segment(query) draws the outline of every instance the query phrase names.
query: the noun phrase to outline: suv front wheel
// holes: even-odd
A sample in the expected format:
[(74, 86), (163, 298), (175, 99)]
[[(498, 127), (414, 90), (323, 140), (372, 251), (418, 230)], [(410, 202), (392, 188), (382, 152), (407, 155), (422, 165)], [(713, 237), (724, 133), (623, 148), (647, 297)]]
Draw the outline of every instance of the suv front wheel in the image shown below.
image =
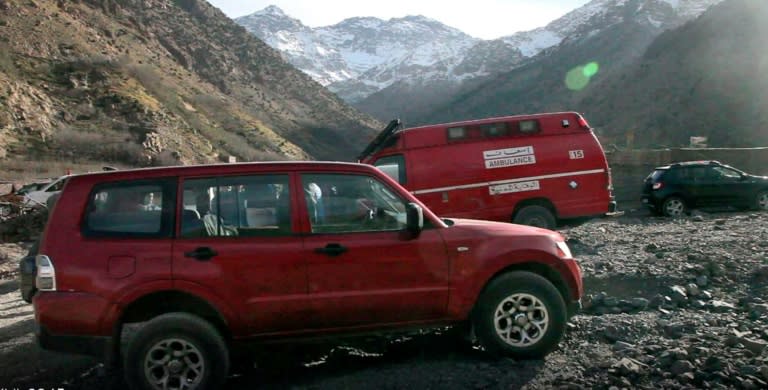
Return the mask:
[(516, 358), (540, 358), (555, 348), (564, 334), (567, 320), (566, 306), (562, 297), (553, 284), (541, 276), (530, 272), (514, 271), (500, 276), (493, 280), (481, 294), (473, 313), (473, 323), (477, 338), (485, 350), (493, 355), (503, 355)]
[(216, 389), (223, 385), (229, 370), (229, 356), (225, 341), (213, 325), (199, 317), (186, 313), (168, 313), (152, 319), (138, 331), (128, 346), (124, 364), (126, 380), (131, 389), (138, 390), (153, 389), (157, 390), (176, 389)]
[(671, 217), (679, 217), (683, 216), (686, 212), (687, 208), (685, 202), (680, 197), (672, 197), (666, 198), (662, 205), (662, 212), (664, 216)]

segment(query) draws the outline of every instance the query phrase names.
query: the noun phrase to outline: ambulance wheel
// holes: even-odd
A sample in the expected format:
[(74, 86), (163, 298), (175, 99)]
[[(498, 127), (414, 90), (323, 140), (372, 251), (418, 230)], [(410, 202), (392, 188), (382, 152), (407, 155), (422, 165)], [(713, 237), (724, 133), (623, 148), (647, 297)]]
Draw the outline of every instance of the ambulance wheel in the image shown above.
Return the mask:
[(554, 216), (546, 207), (535, 205), (526, 206), (519, 210), (513, 218), (513, 222), (517, 224), (527, 225), (549, 229), (554, 229), (556, 226), (556, 221)]

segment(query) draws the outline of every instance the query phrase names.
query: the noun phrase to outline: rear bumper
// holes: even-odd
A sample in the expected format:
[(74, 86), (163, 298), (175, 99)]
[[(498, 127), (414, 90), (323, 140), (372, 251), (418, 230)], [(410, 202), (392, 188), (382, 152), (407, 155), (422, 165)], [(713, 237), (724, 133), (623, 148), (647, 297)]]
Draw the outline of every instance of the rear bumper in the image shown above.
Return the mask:
[(48, 350), (67, 353), (87, 355), (103, 358), (109, 356), (113, 350), (113, 337), (105, 336), (60, 335), (53, 335), (43, 326), (35, 323), (35, 335), (38, 343), (41, 348)]
[(655, 197), (648, 195), (642, 195), (641, 200), (642, 204), (646, 207), (653, 209), (659, 208), (657, 199)]

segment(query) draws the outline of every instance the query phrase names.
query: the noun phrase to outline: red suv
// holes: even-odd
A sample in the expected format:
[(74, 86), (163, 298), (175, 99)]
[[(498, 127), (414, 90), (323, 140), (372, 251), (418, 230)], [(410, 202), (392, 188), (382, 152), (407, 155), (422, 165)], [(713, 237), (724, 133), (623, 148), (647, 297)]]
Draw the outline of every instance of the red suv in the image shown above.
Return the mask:
[[(101, 355), (110, 363), (122, 358), (125, 377), (132, 388), (215, 388), (225, 380), (234, 351), (246, 341), (285, 339), (468, 323), (482, 346), (491, 353), (519, 357), (540, 357), (556, 347), (582, 294), (581, 271), (560, 234), (548, 230), (511, 224), (459, 219), (440, 219), (379, 169), (358, 163), (284, 162), (176, 167), (119, 171), (71, 176), (52, 211), (36, 257), (36, 293), (33, 299), (38, 341), (44, 349)], [(119, 341), (125, 324), (144, 322), (122, 352)]]

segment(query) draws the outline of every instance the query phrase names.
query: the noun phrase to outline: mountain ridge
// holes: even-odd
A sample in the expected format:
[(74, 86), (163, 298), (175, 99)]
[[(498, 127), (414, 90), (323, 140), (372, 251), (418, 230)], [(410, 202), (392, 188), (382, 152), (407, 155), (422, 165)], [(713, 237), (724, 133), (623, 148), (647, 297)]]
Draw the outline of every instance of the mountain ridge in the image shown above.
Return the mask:
[(130, 165), (213, 162), (233, 156), (242, 161), (270, 159), (329, 159), (350, 160), (381, 124), (349, 106), (309, 77), (283, 60), (281, 54), (254, 37), (204, 0), (107, 0), (43, 1), (1, 0), (0, 23), (4, 28), (0, 49), (6, 54), (0, 63), (0, 157), (74, 159), (124, 163)]

